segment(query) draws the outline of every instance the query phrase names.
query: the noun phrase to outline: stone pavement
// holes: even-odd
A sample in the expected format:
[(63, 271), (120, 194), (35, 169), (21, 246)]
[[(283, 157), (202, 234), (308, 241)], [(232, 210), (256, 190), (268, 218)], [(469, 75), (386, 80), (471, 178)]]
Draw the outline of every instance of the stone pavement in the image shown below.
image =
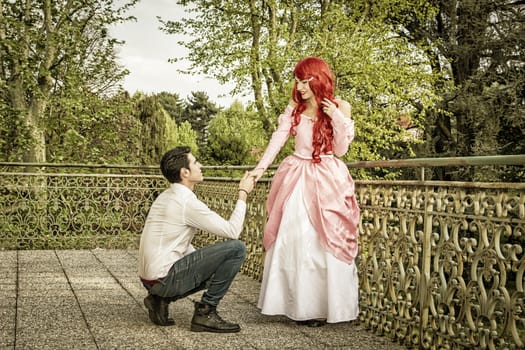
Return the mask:
[(405, 348), (386, 339), (372, 334), (361, 328), (357, 321), (347, 323), (331, 324), (318, 328), (299, 326), (285, 317), (260, 315), (256, 305), (260, 283), (244, 275), (238, 275), (229, 292), (219, 306), (218, 311), (224, 319), (241, 323), (241, 333), (230, 334), (194, 333), (189, 330), (193, 309), (193, 300), (200, 298), (200, 292), (170, 304), (170, 315), (176, 320), (176, 325), (171, 327), (159, 327), (150, 322), (142, 300), (146, 294), (136, 275), (137, 250), (48, 250), (0, 251), (0, 349), (161, 349), (366, 349), (380, 350), (384, 349), (401, 350)]

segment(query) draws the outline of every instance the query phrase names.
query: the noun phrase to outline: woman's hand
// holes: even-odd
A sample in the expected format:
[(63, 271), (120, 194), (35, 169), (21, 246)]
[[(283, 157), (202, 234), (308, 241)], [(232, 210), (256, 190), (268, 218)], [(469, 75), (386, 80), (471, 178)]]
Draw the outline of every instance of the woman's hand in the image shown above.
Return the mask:
[(337, 106), (331, 101), (328, 99), (326, 98), (321, 101), (323, 112), (325, 113), (330, 117), (332, 117), (334, 112), (337, 110)]
[(250, 172), (250, 176), (253, 177), (255, 182), (256, 182), (261, 178), (264, 173), (264, 169), (260, 168), (256, 168)]
[(323, 107), (322, 108), (325, 113), (331, 118), (332, 118), (335, 112), (335, 111), (339, 109), (344, 117), (351, 117), (351, 106), (347, 101), (336, 99), (336, 101), (339, 106), (338, 108), (337, 105), (331, 101), (325, 98), (321, 103)]

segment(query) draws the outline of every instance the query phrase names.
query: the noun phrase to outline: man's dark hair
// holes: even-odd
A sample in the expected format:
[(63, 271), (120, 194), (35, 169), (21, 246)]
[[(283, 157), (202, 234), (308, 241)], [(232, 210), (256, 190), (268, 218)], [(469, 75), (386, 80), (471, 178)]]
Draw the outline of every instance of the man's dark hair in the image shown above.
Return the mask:
[(161, 171), (164, 177), (171, 183), (177, 183), (181, 182), (180, 170), (183, 168), (190, 169), (190, 163), (189, 165), (188, 155), (191, 151), (190, 147), (186, 146), (180, 146), (172, 149), (166, 152), (162, 157), (160, 165)]

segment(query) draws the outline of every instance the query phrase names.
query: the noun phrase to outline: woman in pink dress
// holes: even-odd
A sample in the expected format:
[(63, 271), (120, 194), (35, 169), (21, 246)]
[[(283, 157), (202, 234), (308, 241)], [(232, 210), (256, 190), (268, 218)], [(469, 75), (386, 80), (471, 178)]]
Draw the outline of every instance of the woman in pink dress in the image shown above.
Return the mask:
[(260, 161), (252, 173), (256, 180), (260, 179), (290, 136), (295, 136), (295, 151), (281, 162), (273, 178), (267, 201), (268, 221), (265, 227), (263, 242), (266, 253), (262, 284), (258, 305), (264, 315), (284, 315), (301, 325), (318, 326), (325, 324), (355, 320), (358, 316), (358, 278), (355, 260), (358, 253), (358, 233), (359, 209), (355, 198), (354, 183), (345, 164), (338, 158), (345, 154), (354, 136), (354, 127), (349, 102), (334, 98), (334, 77), (327, 63), (318, 57), (309, 57), (298, 62), (293, 72), (295, 79), (291, 102), (278, 119), (278, 125)]

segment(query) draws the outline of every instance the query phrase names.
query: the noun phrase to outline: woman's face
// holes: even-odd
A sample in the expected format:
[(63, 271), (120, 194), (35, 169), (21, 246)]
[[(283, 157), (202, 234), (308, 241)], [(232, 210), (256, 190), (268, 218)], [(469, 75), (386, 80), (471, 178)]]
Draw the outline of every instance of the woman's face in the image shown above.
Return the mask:
[(309, 100), (309, 99), (314, 97), (314, 95), (310, 87), (309, 83), (313, 78), (314, 77), (307, 78), (309, 79), (300, 79), (296, 77), (295, 76), (296, 89), (300, 94), (302, 99), (305, 100)]

